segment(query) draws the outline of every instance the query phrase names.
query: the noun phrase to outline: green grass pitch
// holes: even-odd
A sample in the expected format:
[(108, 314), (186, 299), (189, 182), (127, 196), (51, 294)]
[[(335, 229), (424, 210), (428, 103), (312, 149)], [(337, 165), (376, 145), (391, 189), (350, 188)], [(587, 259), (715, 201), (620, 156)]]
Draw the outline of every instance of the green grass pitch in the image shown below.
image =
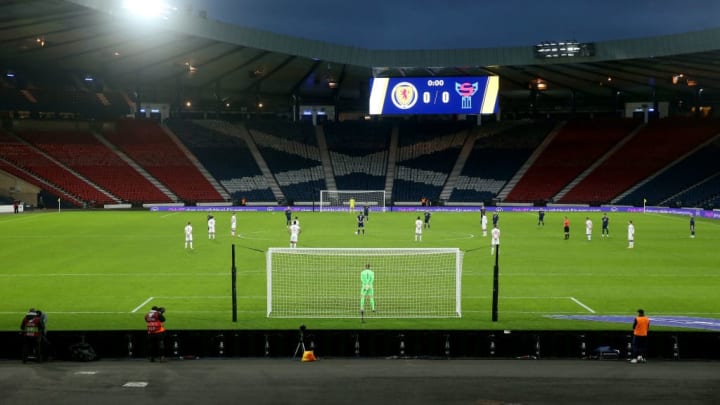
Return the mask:
[[(595, 226), (592, 242), (584, 239), (584, 213), (571, 213), (571, 240), (563, 240), (561, 213), (547, 213), (544, 227), (538, 227), (536, 213), (500, 213), (501, 240), (499, 322), (491, 322), (492, 274), (494, 259), (490, 254), (489, 237), (481, 237), (478, 213), (432, 213), (432, 228), (424, 232), (422, 243), (413, 242), (415, 213), (372, 213), (364, 236), (355, 236), (356, 217), (348, 213), (298, 213), (302, 226), (299, 247), (458, 247), (465, 251), (462, 290), (462, 319), (371, 319), (363, 325), (356, 319), (266, 319), (265, 249), (289, 246), (284, 213), (237, 212), (239, 237), (230, 238), (230, 213), (216, 212), (217, 240), (207, 240), (206, 213), (43, 211), (0, 217), (0, 330), (17, 330), (24, 311), (33, 306), (49, 313), (49, 330), (144, 329), (143, 314), (153, 305), (167, 307), (168, 329), (295, 329), (301, 322), (314, 329), (464, 329), (495, 330), (628, 329), (629, 325), (548, 319), (545, 315), (565, 314), (633, 315), (637, 308), (644, 308), (648, 315), (681, 315), (720, 318), (720, 222), (697, 219), (697, 238), (690, 239), (687, 217), (646, 214), (610, 214), (610, 238), (600, 238), (600, 214), (590, 214)], [(238, 289), (238, 323), (231, 322), (231, 246), (234, 242), (237, 251)], [(189, 220), (194, 224), (195, 250), (184, 250), (183, 227)], [(636, 224), (636, 248), (627, 250), (626, 225), (629, 218)], [(322, 294), (322, 285), (314, 293)]]

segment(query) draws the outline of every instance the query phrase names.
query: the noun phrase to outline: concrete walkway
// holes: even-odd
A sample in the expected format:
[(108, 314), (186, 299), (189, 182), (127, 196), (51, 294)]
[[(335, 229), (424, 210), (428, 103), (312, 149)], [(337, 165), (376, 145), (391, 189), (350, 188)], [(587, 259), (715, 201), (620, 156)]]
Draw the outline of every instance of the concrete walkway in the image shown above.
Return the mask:
[(107, 360), (85, 363), (55, 361), (41, 364), (22, 364), (18, 361), (0, 361), (0, 404), (154, 404), (467, 404), (712, 404), (720, 403), (720, 362), (651, 361), (646, 364), (631, 364), (621, 360), (420, 360), (362, 359), (322, 359), (311, 364), (289, 359), (235, 358), (225, 359), (171, 360), (161, 363), (152, 363), (142, 360)]

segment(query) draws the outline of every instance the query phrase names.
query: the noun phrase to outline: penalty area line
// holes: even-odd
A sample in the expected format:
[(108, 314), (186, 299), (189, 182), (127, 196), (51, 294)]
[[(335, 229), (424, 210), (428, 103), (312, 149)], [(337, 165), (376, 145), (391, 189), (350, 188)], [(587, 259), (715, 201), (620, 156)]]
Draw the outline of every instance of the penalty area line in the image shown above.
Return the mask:
[(141, 308), (154, 299), (154, 297), (150, 297), (147, 299), (142, 303), (132, 310), (131, 313), (135, 313)]
[(569, 297), (571, 300), (577, 304), (591, 313), (597, 313), (592, 309), (575, 298), (573, 297)]
[(164, 218), (178, 214), (180, 212), (173, 212), (160, 216), (160, 218)]

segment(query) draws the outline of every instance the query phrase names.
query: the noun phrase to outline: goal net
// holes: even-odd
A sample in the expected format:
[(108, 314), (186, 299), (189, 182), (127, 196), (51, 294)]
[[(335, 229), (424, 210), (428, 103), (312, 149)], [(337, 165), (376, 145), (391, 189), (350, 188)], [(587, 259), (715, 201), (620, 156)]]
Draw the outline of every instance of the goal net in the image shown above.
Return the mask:
[(446, 318), (461, 317), (461, 294), (462, 252), (455, 248), (271, 248), (267, 251), (267, 316), (275, 318), (356, 318), (360, 316), (361, 272), (368, 263), (374, 272), (373, 290), (376, 312), (371, 311), (368, 296), (365, 301), (365, 318)]
[(385, 199), (385, 190), (320, 190), (320, 211), (345, 211), (350, 210), (351, 200), (354, 200), (354, 204), (355, 210), (361, 210), (367, 205), (373, 211), (380, 211), (384, 212), (386, 208)]

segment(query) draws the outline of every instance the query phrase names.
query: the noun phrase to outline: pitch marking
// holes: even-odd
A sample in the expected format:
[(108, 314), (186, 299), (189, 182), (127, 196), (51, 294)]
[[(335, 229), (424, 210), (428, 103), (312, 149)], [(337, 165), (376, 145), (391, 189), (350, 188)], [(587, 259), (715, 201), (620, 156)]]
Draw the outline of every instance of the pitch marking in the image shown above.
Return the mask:
[(147, 299), (142, 303), (131, 311), (131, 313), (135, 313), (141, 308), (152, 300), (154, 299), (154, 297), (150, 297)]
[(571, 300), (591, 313), (597, 313), (592, 309), (575, 298), (573, 297), (569, 297)]

